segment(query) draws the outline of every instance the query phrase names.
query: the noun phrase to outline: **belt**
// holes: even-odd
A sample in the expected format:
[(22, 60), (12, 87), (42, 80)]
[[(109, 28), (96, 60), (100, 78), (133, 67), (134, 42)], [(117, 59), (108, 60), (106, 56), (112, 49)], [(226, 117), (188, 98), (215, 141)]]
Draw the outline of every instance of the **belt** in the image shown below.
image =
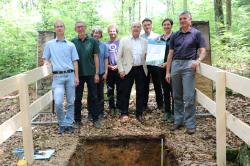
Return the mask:
[(51, 72), (54, 74), (58, 74), (71, 73), (75, 71), (71, 69), (70, 70), (62, 71), (55, 71)]
[(177, 58), (173, 58), (173, 60), (193, 60), (193, 58), (187, 58), (175, 57)]

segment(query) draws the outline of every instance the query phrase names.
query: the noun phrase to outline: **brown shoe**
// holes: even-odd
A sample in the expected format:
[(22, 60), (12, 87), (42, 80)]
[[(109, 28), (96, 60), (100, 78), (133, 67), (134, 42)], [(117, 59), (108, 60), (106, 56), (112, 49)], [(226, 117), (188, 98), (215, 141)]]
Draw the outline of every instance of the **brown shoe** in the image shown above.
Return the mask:
[(125, 123), (128, 122), (129, 118), (127, 115), (123, 115), (122, 117), (121, 115), (120, 121), (121, 123)]
[(179, 129), (184, 126), (182, 125), (178, 125), (174, 124), (172, 128), (169, 129), (172, 131), (174, 131)]
[(196, 131), (196, 129), (194, 128), (187, 128), (186, 131), (187, 134), (191, 135), (195, 133)]

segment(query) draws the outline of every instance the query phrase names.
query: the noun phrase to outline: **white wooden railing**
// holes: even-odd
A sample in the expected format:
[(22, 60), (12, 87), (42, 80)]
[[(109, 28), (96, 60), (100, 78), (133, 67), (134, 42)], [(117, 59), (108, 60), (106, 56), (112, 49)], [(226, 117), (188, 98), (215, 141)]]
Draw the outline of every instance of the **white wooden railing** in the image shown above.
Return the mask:
[(31, 125), (31, 121), (32, 117), (52, 102), (52, 92), (51, 90), (41, 97), (37, 99), (37, 100), (30, 104), (29, 98), (28, 85), (37, 81), (51, 74), (51, 69), (45, 66), (43, 66), (24, 73), (1, 80), (0, 81), (0, 97), (2, 97), (16, 91), (20, 91), (19, 92), (20, 112), (19, 112), (11, 118), (6, 121), (0, 125), (0, 145), (5, 141), (11, 136), (22, 126), (23, 133), (22, 131), (24, 151), (24, 155), (29, 164), (32, 164), (34, 160), (33, 156), (34, 152), (33, 145), (33, 139)]
[(197, 101), (211, 113), (216, 119), (216, 151), (217, 165), (222, 166), (226, 165), (226, 127), (230, 130), (247, 144), (250, 145), (250, 126), (245, 123), (227, 111), (226, 110), (226, 92), (225, 94), (226, 87), (249, 98), (250, 96), (250, 79), (213, 67), (206, 64), (201, 63), (198, 72), (202, 75), (214, 81), (216, 86), (216, 101), (211, 100), (210, 98), (197, 89)]

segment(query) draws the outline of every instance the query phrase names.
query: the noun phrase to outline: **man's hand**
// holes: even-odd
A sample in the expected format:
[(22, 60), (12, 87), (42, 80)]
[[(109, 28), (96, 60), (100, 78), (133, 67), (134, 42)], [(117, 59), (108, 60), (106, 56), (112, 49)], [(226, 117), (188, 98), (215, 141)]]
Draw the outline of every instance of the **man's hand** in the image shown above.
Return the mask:
[(94, 82), (97, 83), (99, 83), (99, 75), (97, 74), (95, 74), (94, 78)]
[(77, 77), (75, 77), (74, 83), (75, 81), (75, 86), (78, 86), (79, 84), (79, 78)]
[(171, 80), (170, 74), (171, 73), (166, 73), (165, 79), (170, 85), (170, 78)]
[(120, 72), (120, 78), (123, 79), (124, 79), (125, 75), (126, 75), (124, 71), (122, 72)]
[(42, 65), (47, 66), (51, 65), (50, 64), (50, 62), (46, 60), (44, 60), (44, 64)]
[(196, 60), (192, 62), (191, 67), (193, 70), (196, 70), (200, 63), (200, 60)]
[(160, 64), (159, 67), (162, 68), (166, 68), (166, 63), (162, 63), (164, 64)]
[(109, 64), (109, 69), (111, 69), (113, 71), (117, 71), (118, 69), (117, 65), (114, 66), (110, 65)]
[(103, 81), (106, 81), (107, 79), (107, 74), (106, 71), (102, 77)]

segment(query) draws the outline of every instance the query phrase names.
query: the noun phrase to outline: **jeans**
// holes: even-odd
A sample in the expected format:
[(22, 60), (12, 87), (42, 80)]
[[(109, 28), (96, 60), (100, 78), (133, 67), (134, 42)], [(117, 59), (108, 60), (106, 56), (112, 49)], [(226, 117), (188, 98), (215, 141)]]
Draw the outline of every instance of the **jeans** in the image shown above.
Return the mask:
[(143, 107), (145, 87), (146, 76), (145, 74), (142, 66), (135, 66), (137, 67), (132, 67), (132, 69), (130, 71), (121, 82), (120, 86), (121, 90), (121, 115), (128, 115), (129, 102), (131, 90), (134, 83), (135, 81), (136, 89), (136, 117), (138, 117), (142, 115), (143, 111)]
[(190, 67), (193, 62), (193, 60), (175, 60), (172, 62), (171, 69), (171, 75), (173, 92), (174, 102), (174, 114), (175, 122), (173, 122), (177, 125), (180, 125), (185, 124), (186, 128), (192, 129), (195, 128), (195, 114), (196, 110), (195, 103), (195, 70)]
[(160, 110), (163, 106), (163, 95), (162, 91), (161, 82), (160, 67), (157, 66), (147, 65), (148, 70), (148, 74), (146, 78), (145, 89), (144, 108), (145, 107), (146, 109), (147, 105), (149, 96), (149, 91), (150, 77), (152, 77), (156, 99), (157, 105)]
[(98, 107), (97, 92), (97, 87), (95, 82), (94, 81), (94, 76), (80, 76), (79, 79), (79, 84), (76, 88), (75, 108), (75, 120), (76, 122), (80, 122), (81, 120), (81, 116), (82, 100), (84, 88), (84, 84), (85, 82), (87, 83), (88, 93), (87, 101), (88, 105), (88, 110), (91, 115), (93, 119), (93, 121), (97, 121), (100, 113), (100, 111)]
[[(53, 77), (52, 87), (53, 91), (53, 95), (55, 104), (55, 108), (59, 125), (60, 126), (72, 126), (72, 125), (74, 121), (74, 106), (75, 90), (74, 77), (74, 73), (66, 73), (64, 74), (54, 74)], [(65, 113), (63, 107), (64, 99), (64, 95), (66, 91), (67, 109), (67, 110)]]
[[(121, 80), (120, 76), (118, 71), (114, 71), (110, 70), (108, 71), (107, 82), (107, 94), (109, 101), (109, 109), (119, 108), (120, 109), (119, 107), (120, 103), (120, 96), (119, 87)], [(115, 87), (116, 85), (116, 105), (115, 102), (115, 97), (114, 93)]]
[(173, 114), (174, 113), (173, 109), (174, 111), (174, 106), (173, 97), (172, 88), (171, 84), (168, 83), (165, 78), (166, 74), (166, 70), (165, 68), (161, 68), (160, 70), (161, 76), (161, 83), (163, 91), (163, 99), (164, 103), (163, 104), (163, 108), (165, 113), (169, 113)]

